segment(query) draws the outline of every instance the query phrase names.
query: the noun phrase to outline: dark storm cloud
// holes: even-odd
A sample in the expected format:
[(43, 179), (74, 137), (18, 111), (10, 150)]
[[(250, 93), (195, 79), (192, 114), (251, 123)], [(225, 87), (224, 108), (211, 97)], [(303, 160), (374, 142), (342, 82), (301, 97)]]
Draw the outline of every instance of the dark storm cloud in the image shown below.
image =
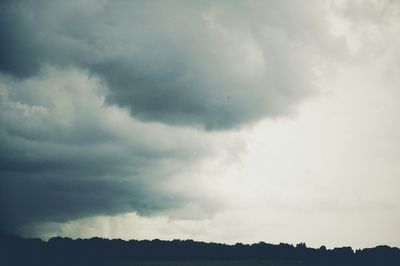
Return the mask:
[(2, 4), (0, 33), (2, 40), (0, 55), (0, 70), (21, 77), (33, 76), (45, 64), (81, 66), (104, 78), (110, 89), (106, 101), (128, 108), (136, 118), (174, 124), (199, 125), (209, 129), (229, 128), (251, 122), (265, 116), (273, 117), (290, 112), (293, 106), (314, 90), (312, 80), (313, 58), (310, 53), (310, 49), (317, 53), (329, 47), (334, 41), (327, 32), (325, 19), (317, 3), (305, 3), (294, 1), (246, 2), (209, 2), (173, 1), (165, 2), (143, 1), (138, 2), (124, 1), (111, 2), (95, 1), (34, 1)]
[(140, 214), (149, 214), (179, 207), (189, 200), (190, 196), (169, 191), (164, 186), (165, 182), (179, 170), (183, 171), (196, 161), (213, 151), (212, 147), (207, 148), (203, 143), (213, 144), (205, 138), (192, 136), (194, 132), (166, 127), (158, 124), (144, 124), (133, 120), (121, 109), (104, 105), (101, 83), (87, 75), (85, 71), (46, 68), (38, 77), (22, 80), (15, 80), (2, 76), (0, 84), (0, 172), (0, 211), (1, 217), (0, 228), (7, 231), (18, 232), (24, 227), (47, 221), (66, 221), (76, 218), (102, 214), (109, 214), (136, 211)]
[[(164, 184), (175, 175), (187, 177), (185, 171), (220, 148), (226, 148), (226, 138), (215, 138), (216, 132), (199, 132), (196, 128), (215, 129), (229, 129), (253, 122), (264, 117), (274, 117), (290, 113), (298, 102), (314, 92), (313, 75), (316, 59), (335, 49), (336, 41), (329, 35), (323, 11), (318, 1), (306, 3), (298, 1), (218, 1), (66, 1), (2, 1), (0, 5), (0, 176), (0, 200), (1, 228), (14, 231), (33, 223), (49, 221), (65, 221), (86, 216), (134, 211), (146, 214), (176, 208), (200, 196), (189, 189), (180, 194)], [(203, 197), (197, 204), (205, 204), (208, 213), (212, 208)]]

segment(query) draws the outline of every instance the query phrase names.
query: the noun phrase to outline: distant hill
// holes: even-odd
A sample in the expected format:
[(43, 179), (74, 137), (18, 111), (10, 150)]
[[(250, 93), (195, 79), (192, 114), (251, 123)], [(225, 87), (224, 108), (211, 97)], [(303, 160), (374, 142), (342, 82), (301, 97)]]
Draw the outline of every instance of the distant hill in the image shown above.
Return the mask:
[(181, 265), (271, 265), (325, 265), (400, 266), (400, 249), (387, 246), (382, 246), (354, 251), (351, 247), (346, 247), (327, 249), (323, 246), (319, 249), (309, 248), (303, 243), (295, 245), (283, 244), (275, 245), (262, 242), (249, 245), (240, 243), (233, 245), (214, 243), (197, 242), (192, 240), (175, 240), (171, 241), (153, 240), (132, 240), (126, 241), (118, 239), (109, 240), (101, 238), (81, 239), (74, 240), (69, 238), (55, 237), (46, 242), (39, 239), (26, 239), (14, 236), (2, 235), (0, 239), (0, 265), (8, 266), (17, 265), (39, 265), (44, 266), (49, 265), (123, 265), (127, 266), (132, 265)]

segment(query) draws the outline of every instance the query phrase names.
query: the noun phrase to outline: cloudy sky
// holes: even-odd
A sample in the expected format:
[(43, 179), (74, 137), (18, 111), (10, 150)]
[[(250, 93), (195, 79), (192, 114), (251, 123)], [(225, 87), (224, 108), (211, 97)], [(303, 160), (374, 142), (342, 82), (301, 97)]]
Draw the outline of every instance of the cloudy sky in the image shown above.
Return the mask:
[(400, 217), (400, 3), (391, 0), (261, 1), (1, 1), (0, 11), (0, 231), (46, 239), (53, 236), (152, 239), (188, 239), (229, 243), (242, 242), (296, 243), (304, 242), (313, 247), (350, 245), (357, 248), (386, 244), (399, 247)]

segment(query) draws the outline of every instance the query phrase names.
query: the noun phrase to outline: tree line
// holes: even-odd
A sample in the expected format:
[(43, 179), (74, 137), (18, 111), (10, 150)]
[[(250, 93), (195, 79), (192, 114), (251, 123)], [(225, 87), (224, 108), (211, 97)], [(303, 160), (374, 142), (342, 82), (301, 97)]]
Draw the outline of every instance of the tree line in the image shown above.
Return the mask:
[(252, 244), (244, 244), (238, 243), (234, 245), (201, 242), (190, 240), (179, 240), (165, 241), (157, 239), (153, 240), (129, 240), (96, 238), (84, 239), (74, 239), (62, 237), (57, 237), (44, 241), (40, 239), (27, 239), (15, 236), (3, 235), (0, 239), (0, 265), (87, 265), (111, 265), (120, 263), (146, 261), (267, 261), (294, 261), (306, 265), (363, 265), (396, 266), (400, 265), (400, 248), (385, 246), (355, 250), (350, 247), (344, 247), (329, 249), (323, 246), (317, 249), (308, 247), (303, 243), (292, 245), (283, 243), (279, 244), (270, 244), (263, 242)]

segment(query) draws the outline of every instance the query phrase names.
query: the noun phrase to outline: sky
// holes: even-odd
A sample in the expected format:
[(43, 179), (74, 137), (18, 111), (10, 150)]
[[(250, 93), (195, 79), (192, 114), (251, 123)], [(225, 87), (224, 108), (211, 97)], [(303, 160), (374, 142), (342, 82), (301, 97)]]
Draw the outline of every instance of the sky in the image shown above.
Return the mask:
[(400, 3), (388, 0), (340, 0), (202, 1), (2, 1), (0, 5), (0, 232), (45, 239), (55, 236), (136, 239), (185, 239), (229, 243), (303, 243), (313, 247), (351, 246), (358, 249), (382, 244), (399, 247), (400, 217), (400, 104)]

